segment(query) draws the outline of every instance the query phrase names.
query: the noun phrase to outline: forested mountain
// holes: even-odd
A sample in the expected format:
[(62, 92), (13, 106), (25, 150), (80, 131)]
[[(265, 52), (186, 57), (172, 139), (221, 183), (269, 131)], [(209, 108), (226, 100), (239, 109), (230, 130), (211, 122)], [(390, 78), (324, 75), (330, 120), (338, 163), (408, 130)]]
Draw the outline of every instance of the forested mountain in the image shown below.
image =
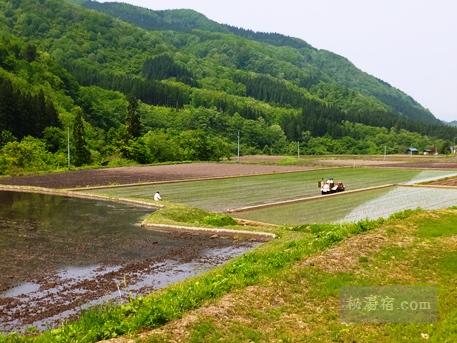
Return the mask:
[[(200, 13), (190, 10), (175, 10), (155, 11), (121, 3), (87, 1), (82, 4), (88, 8), (92, 8), (150, 30), (169, 30), (183, 32), (192, 32), (192, 30), (199, 30), (215, 32), (230, 33), (252, 40), (278, 46), (291, 48), (295, 50), (283, 53), (295, 53), (294, 60), (284, 56), (277, 57), (275, 61), (279, 60), (290, 63), (299, 68), (308, 67), (312, 74), (297, 80), (285, 73), (284, 78), (295, 81), (300, 85), (308, 86), (319, 81), (332, 81), (363, 94), (376, 97), (395, 111), (413, 119), (436, 124), (437, 120), (431, 113), (407, 95), (382, 81), (357, 69), (351, 62), (344, 58), (328, 51), (315, 49), (307, 43), (302, 40), (274, 33), (265, 33), (252, 31), (227, 25), (222, 25), (210, 20)], [(260, 72), (277, 75), (274, 70), (261, 70)], [(243, 68), (259, 72), (255, 68)]]
[[(7, 173), (30, 169), (56, 168), (66, 163), (66, 135), (70, 132), (72, 152), (76, 165), (92, 163), (113, 165), (130, 161), (148, 163), (157, 161), (218, 159), (233, 154), (235, 137), (241, 131), (242, 153), (286, 153), (296, 150), (296, 141), (300, 142), (304, 153), (380, 153), (387, 143), (391, 152), (400, 152), (410, 144), (422, 148), (435, 143), (443, 152), (457, 134), (457, 129), (443, 124), (406, 94), (359, 70), (344, 58), (312, 47), (302, 40), (275, 34), (259, 33), (218, 24), (193, 11), (151, 11), (124, 4), (47, 0), (0, 0), (0, 172)], [(17, 151), (29, 154), (24, 158)]]

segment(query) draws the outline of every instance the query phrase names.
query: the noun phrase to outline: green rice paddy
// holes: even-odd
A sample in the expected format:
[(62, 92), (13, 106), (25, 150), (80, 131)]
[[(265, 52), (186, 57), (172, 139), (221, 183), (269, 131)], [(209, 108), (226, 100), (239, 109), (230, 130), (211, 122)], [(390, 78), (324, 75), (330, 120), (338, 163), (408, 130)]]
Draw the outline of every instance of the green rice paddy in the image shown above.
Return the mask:
[(256, 209), (244, 212), (234, 213), (235, 217), (276, 224), (284, 224), (295, 225), (315, 223), (355, 222), (366, 219), (376, 219), (380, 217), (387, 217), (392, 214), (403, 210), (420, 208), (427, 209), (438, 209), (457, 205), (457, 190), (451, 189), (437, 189), (417, 187), (389, 187), (387, 188), (350, 194), (343, 194), (332, 197), (324, 197), (320, 199)]
[(237, 213), (233, 213), (234, 217), (275, 224), (296, 225), (308, 223), (331, 223), (342, 219), (351, 212), (352, 209), (364, 203), (382, 196), (388, 193), (394, 187), (390, 187), (376, 190), (344, 195), (340, 195), (332, 197), (323, 197), (317, 200), (304, 201), (291, 204), (268, 207)]
[(337, 168), (339, 169), (316, 170), (303, 172), (209, 180), (171, 183), (165, 184), (102, 189), (90, 191), (93, 193), (116, 197), (150, 200), (156, 191), (160, 191), (164, 200), (172, 202), (186, 204), (192, 207), (200, 208), (211, 211), (222, 211), (248, 206), (319, 195), (320, 191), (316, 185), (321, 178), (333, 177), (336, 181), (342, 180), (348, 190), (352, 190), (388, 184), (403, 183), (436, 177), (444, 177), (452, 173), (448, 171), (428, 171), (396, 169), (362, 168)]

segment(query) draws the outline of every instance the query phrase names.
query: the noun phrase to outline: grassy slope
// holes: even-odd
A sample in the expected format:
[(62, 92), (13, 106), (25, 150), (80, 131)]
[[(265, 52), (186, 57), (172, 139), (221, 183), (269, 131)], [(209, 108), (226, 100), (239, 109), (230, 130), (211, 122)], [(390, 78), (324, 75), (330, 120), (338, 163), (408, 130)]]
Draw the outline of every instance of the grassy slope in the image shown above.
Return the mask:
[[(156, 190), (160, 190), (166, 200), (179, 203), (184, 203), (188, 205), (213, 211), (221, 211), (251, 205), (309, 196), (318, 195), (317, 181), (332, 175), (337, 180), (342, 180), (348, 189), (357, 189), (386, 184), (404, 182), (412, 179), (420, 174), (418, 170), (362, 168), (358, 169), (342, 168), (340, 169), (318, 170), (299, 173), (280, 174), (204, 181), (200, 181), (124, 188), (103, 189), (92, 192), (98, 194), (103, 194), (115, 197), (129, 197), (137, 199), (150, 199)], [(443, 172), (433, 171), (438, 175)]]
[[(225, 297), (187, 315), (183, 319), (171, 323), (160, 329), (141, 336), (148, 342), (178, 341), (191, 342), (279, 341), (286, 342), (298, 341), (315, 342), (420, 342), (426, 340), (433, 342), (455, 342), (457, 338), (457, 300), (455, 286), (457, 282), (457, 225), (457, 209), (427, 213), (423, 212), (416, 213), (406, 220), (392, 221), (370, 232), (353, 237), (308, 260), (302, 260), (276, 274), (274, 278), (268, 277), (258, 281), (253, 286), (237, 290)], [(439, 292), (439, 322), (432, 324), (341, 324), (339, 316), (339, 288), (348, 285), (387, 285), (391, 284), (414, 285), (431, 285), (437, 287)]]

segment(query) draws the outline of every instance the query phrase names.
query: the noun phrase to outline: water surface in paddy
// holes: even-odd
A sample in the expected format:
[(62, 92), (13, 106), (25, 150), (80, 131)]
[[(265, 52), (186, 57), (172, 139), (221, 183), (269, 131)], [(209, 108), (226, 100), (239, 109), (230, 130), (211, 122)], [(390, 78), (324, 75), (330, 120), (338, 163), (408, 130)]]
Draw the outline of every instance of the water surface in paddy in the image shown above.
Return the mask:
[(321, 190), (317, 187), (318, 179), (330, 177), (343, 181), (348, 190), (353, 190), (389, 184), (416, 182), (457, 175), (456, 171), (434, 170), (414, 170), (389, 168), (385, 169), (373, 168), (340, 168), (336, 169), (317, 170), (295, 173), (267, 175), (198, 181), (180, 182), (157, 185), (145, 185), (126, 187), (97, 189), (89, 192), (112, 197), (129, 198), (141, 200), (151, 199), (158, 189), (165, 200), (186, 204), (192, 207), (200, 208), (212, 211), (222, 211), (231, 210), (243, 207), (319, 195)]
[(367, 219), (375, 219), (381, 217), (387, 217), (393, 213), (409, 209), (423, 208), (424, 209), (439, 209), (457, 205), (457, 190), (453, 189), (443, 189), (419, 187), (397, 187), (390, 189), (386, 193), (365, 202), (351, 209), (340, 222), (352, 222)]
[(77, 315), (81, 309), (110, 300), (114, 300), (150, 291), (209, 269), (247, 251), (259, 243), (244, 241), (239, 241), (226, 237), (215, 237), (186, 233), (170, 233), (146, 230), (137, 225), (152, 209), (108, 202), (53, 196), (0, 191), (0, 283), (0, 331), (21, 330), (31, 325), (41, 328), (56, 325), (60, 320)]
[(427, 209), (438, 209), (457, 205), (457, 189), (442, 189), (419, 187), (389, 187), (381, 189), (350, 194), (342, 194), (330, 197), (324, 196), (320, 199), (251, 210), (234, 214), (234, 216), (247, 219), (278, 224), (286, 224), (295, 225), (311, 223), (325, 223), (354, 222), (365, 219), (375, 219), (381, 217), (387, 217), (392, 214), (403, 210), (420, 208)]

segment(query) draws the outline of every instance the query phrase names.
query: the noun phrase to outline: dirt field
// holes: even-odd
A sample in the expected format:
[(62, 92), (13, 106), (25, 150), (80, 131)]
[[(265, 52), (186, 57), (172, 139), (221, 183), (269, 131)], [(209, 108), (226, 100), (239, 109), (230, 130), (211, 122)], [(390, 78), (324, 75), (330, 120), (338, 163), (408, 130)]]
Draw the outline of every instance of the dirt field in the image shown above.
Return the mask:
[(388, 160), (376, 159), (335, 159), (319, 160), (319, 165), (336, 166), (355, 166), (359, 167), (363, 166), (366, 167), (370, 166), (383, 167), (410, 168), (422, 168), (426, 169), (430, 168), (435, 169), (457, 169), (457, 162), (452, 162), (448, 159), (442, 160), (444, 159), (435, 160), (431, 158), (423, 157), (415, 157), (410, 160), (407, 158), (397, 159), (389, 158)]
[[(429, 156), (417, 155), (413, 156), (403, 155), (388, 155), (386, 159), (381, 155), (326, 155), (325, 157), (321, 156), (302, 156), (301, 159), (296, 161), (296, 164), (311, 167), (324, 167), (328, 166), (339, 167), (351, 166), (362, 167), (389, 167), (412, 168), (454, 169), (457, 169), (457, 159), (445, 155), (435, 156)], [(244, 156), (240, 158), (241, 163), (264, 164), (279, 164), (288, 158), (295, 158), (290, 156), (278, 156), (257, 155), (253, 156)]]
[(0, 178), (0, 184), (17, 185), (23, 185), (53, 188), (69, 188), (104, 185), (113, 185), (137, 183), (182, 180), (218, 177), (239, 176), (263, 174), (277, 173), (308, 170), (312, 168), (305, 166), (285, 166), (263, 165), (237, 164), (215, 163), (195, 163), (191, 164), (186, 164), (151, 166), (123, 167), (107, 169), (85, 170), (42, 175)]
[(384, 167), (395, 167), (416, 168), (423, 168), (444, 169), (457, 169), (457, 162), (439, 162), (425, 161), (423, 162), (395, 162), (389, 163), (379, 164), (379, 166)]
[(450, 178), (442, 180), (435, 181), (428, 183), (428, 185), (445, 186), (457, 187), (457, 177), (453, 177), (455, 178)]
[[(354, 166), (354, 165), (358, 167), (363, 166), (385, 166), (387, 161), (381, 160), (375, 160), (353, 159), (329, 159), (327, 160), (320, 160), (317, 162), (321, 165), (328, 166), (337, 166), (341, 167), (346, 166)], [(390, 161), (387, 164), (396, 166), (400, 164), (405, 164), (404, 162), (398, 161)]]
[[(41, 275), (33, 278), (6, 293), (0, 293), (0, 331), (9, 331), (20, 330), (32, 325), (42, 329), (60, 324), (62, 320), (76, 319), (81, 309), (90, 306), (108, 301), (125, 301), (130, 295), (147, 294), (172, 282), (196, 275), (198, 271), (212, 268), (255, 246), (256, 242), (246, 241), (239, 241), (228, 238), (222, 238), (212, 239), (210, 235), (204, 234), (179, 233), (174, 235), (177, 241), (183, 242), (187, 248), (177, 247), (168, 249), (158, 241), (148, 241), (142, 245), (149, 245), (151, 250), (162, 251), (163, 255), (144, 259), (129, 257), (123, 262), (116, 258), (105, 264), (76, 267), (54, 271), (49, 267), (45, 270), (40, 270)], [(209, 251), (213, 254), (205, 255), (205, 251)], [(221, 251), (230, 251), (222, 254)], [(1, 281), (0, 287), (4, 288)]]

